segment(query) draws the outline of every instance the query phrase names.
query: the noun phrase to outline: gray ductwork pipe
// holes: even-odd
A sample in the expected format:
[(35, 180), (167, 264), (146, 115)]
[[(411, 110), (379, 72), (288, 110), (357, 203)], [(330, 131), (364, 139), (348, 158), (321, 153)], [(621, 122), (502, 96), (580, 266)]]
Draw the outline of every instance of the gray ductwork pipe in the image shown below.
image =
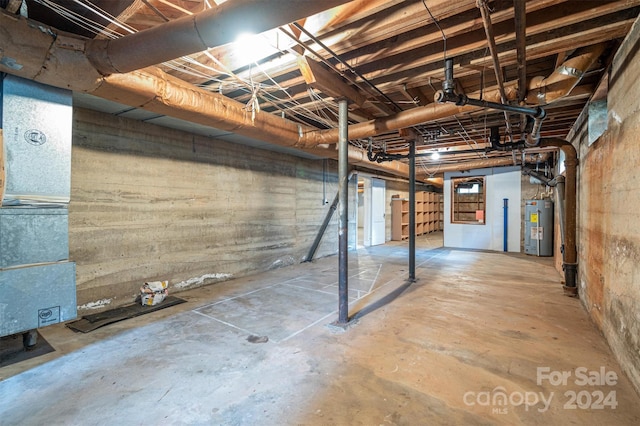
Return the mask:
[(100, 39), (90, 40), (87, 44), (87, 56), (98, 71), (104, 75), (128, 72), (154, 65), (183, 56), (200, 52), (235, 41), (238, 36), (243, 33), (257, 34), (307, 17), (350, 1), (351, 0), (281, 0), (265, 2), (260, 0), (233, 0), (192, 15), (185, 16), (134, 34), (115, 39)]

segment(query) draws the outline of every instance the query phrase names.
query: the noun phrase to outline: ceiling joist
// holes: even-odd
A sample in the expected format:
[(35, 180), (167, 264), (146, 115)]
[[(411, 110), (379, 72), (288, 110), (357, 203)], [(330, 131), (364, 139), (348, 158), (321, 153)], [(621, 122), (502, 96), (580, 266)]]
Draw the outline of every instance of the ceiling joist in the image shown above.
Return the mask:
[[(22, 0), (8, 0), (4, 4), (0, 34), (0, 70), (109, 99), (136, 108), (258, 139), (271, 144), (284, 143), (317, 155), (333, 157), (334, 129), (337, 120), (336, 99), (351, 99), (350, 112), (351, 161), (396, 173), (406, 173), (406, 163), (368, 164), (363, 141), (372, 138), (375, 147), (385, 147), (390, 153), (407, 154), (409, 136), (399, 136), (397, 128), (414, 127), (424, 140), (420, 149), (469, 149), (469, 145), (487, 147), (487, 126), (498, 125), (504, 131), (505, 119), (500, 111), (434, 104), (433, 95), (442, 88), (444, 57), (454, 58), (455, 92), (483, 99), (494, 99), (497, 82), (477, 0), (365, 0), (320, 2), (312, 0), (265, 2), (257, 0), (94, 0), (82, 3), (74, 0), (28, 1), (29, 17), (52, 32), (35, 31), (27, 35), (15, 28)], [(564, 138), (603, 78), (607, 64), (640, 12), (640, 0), (604, 0), (596, 2), (573, 0), (532, 0), (520, 2), (488, 0), (487, 7), (502, 78), (516, 94), (506, 102), (523, 102), (523, 86), (549, 77), (580, 49), (602, 44), (602, 52), (571, 91), (545, 107), (547, 115), (542, 127), (542, 135)], [(233, 39), (241, 28), (262, 32), (257, 57), (244, 61)], [(437, 163), (427, 157), (420, 157), (418, 166), (436, 170)], [(510, 126), (520, 130), (520, 116), (509, 115)], [(85, 51), (103, 75), (89, 67)], [(212, 118), (210, 112), (218, 109), (228, 115)], [(179, 47), (191, 38), (189, 50)], [(214, 26), (202, 25), (211, 16)], [(508, 152), (490, 154), (510, 158)], [(468, 155), (455, 155), (466, 162)]]

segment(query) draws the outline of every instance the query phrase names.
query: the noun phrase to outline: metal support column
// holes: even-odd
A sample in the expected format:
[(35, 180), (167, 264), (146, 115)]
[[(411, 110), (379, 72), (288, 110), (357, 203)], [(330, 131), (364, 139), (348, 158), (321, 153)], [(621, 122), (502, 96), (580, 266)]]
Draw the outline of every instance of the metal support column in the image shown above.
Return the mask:
[(415, 184), (416, 180), (415, 169), (415, 164), (416, 150), (415, 148), (416, 142), (415, 140), (410, 143), (409, 164), (409, 281), (415, 281), (415, 263), (416, 255), (415, 251), (416, 229), (416, 210), (415, 195), (416, 189)]
[(339, 129), (338, 152), (339, 205), (338, 203), (339, 221), (339, 304), (338, 324), (343, 325), (347, 324), (349, 319), (348, 310), (348, 119), (347, 100), (342, 98), (339, 102)]

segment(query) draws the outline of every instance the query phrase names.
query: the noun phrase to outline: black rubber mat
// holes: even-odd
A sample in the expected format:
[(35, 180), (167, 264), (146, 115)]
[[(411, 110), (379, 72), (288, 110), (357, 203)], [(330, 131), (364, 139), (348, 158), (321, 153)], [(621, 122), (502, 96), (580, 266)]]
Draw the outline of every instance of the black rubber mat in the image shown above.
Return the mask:
[(27, 350), (24, 348), (22, 334), (7, 336), (0, 338), (0, 368), (46, 354), (54, 351), (54, 348), (38, 333), (37, 343), (34, 347)]
[(168, 296), (164, 301), (157, 305), (151, 306), (143, 306), (138, 303), (127, 305), (114, 309), (95, 314), (87, 315), (78, 320), (66, 323), (66, 326), (75, 331), (86, 333), (109, 324), (135, 317), (180, 304), (187, 301), (173, 296)]

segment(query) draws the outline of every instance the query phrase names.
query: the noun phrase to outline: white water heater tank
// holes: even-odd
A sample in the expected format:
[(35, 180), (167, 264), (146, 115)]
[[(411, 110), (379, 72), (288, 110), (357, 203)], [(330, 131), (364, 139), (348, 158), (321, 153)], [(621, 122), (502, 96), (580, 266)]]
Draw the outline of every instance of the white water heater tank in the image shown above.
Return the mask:
[(526, 254), (540, 256), (553, 256), (553, 239), (554, 217), (553, 202), (548, 199), (540, 200), (525, 200), (525, 229), (524, 248)]

